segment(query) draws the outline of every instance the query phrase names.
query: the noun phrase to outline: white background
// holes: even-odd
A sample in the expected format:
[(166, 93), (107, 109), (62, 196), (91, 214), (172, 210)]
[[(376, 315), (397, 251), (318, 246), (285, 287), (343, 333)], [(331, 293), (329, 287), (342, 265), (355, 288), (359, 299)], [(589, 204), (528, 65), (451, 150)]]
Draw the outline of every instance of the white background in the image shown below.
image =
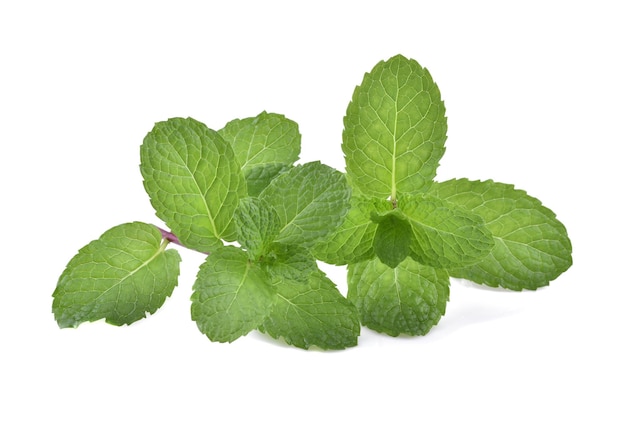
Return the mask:
[[(0, 7), (0, 93), (2, 268), (0, 299), (0, 420), (218, 420), (422, 420), (543, 421), (554, 420), (625, 421), (624, 272), (624, 213), (620, 199), (624, 192), (625, 90), (625, 14), (616, 0), (516, 2), (380, 1), (340, 2), (309, 2), (165, 2), (3, 1)], [(179, 286), (158, 313), (129, 327), (118, 328), (99, 322), (61, 331), (51, 315), (51, 294), (65, 265), (78, 249), (115, 224), (136, 220), (159, 224), (143, 189), (138, 168), (140, 143), (155, 122), (176, 116), (197, 118), (216, 130), (232, 119), (253, 116), (264, 110), (281, 113), (301, 124), (303, 162), (318, 160), (343, 170), (341, 148), (342, 118), (355, 86), (377, 62), (399, 53), (415, 59), (430, 70), (446, 103), (449, 127), (447, 149), (436, 178), (467, 177), (512, 183), (544, 201), (567, 227), (574, 246), (574, 266), (543, 291), (518, 293), (490, 290), (453, 279), (447, 314), (428, 336), (392, 338), (363, 329), (359, 347), (339, 352), (302, 351), (253, 333), (230, 344), (212, 343), (198, 331), (189, 314), (191, 287), (202, 256), (184, 250)], [(324, 267), (345, 293), (345, 268)]]

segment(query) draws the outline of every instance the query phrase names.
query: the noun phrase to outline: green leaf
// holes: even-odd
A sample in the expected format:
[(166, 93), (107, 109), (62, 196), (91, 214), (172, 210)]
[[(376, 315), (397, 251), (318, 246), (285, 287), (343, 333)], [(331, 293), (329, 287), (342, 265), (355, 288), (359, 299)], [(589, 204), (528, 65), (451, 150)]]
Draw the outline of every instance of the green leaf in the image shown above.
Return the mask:
[(263, 190), (268, 186), (273, 179), (291, 168), (291, 165), (270, 163), (268, 164), (258, 165), (251, 168), (245, 174), (247, 184), (248, 196), (258, 197)]
[(134, 222), (113, 227), (81, 249), (70, 261), (60, 277), (53, 295), (53, 313), (60, 328), (75, 327), (84, 322), (104, 319), (109, 323), (115, 325), (130, 324), (156, 311), (172, 293), (178, 279), (180, 256), (176, 250), (165, 250), (166, 242), (162, 242), (160, 231), (154, 226), (138, 222)]
[(163, 122), (156, 123), (153, 129), (145, 138), (141, 148), (141, 170), (144, 180), (144, 185), (158, 216), (167, 224), (185, 246), (201, 251), (207, 252), (221, 244), (221, 239), (232, 241), (236, 235), (231, 221), (240, 198), (246, 195), (246, 188), (242, 173), (229, 143), (223, 140), (219, 134), (198, 121), (191, 119), (174, 118)]
[(414, 240), (413, 237), (411, 225), (399, 212), (390, 212), (382, 217), (378, 218), (376, 232), (374, 237), (373, 248), (376, 255), (384, 264), (394, 268), (404, 260), (411, 253), (411, 245)]
[(200, 331), (213, 341), (224, 342), (231, 342), (257, 328), (270, 313), (274, 300), (275, 295), (265, 272), (257, 265), (249, 261), (246, 252), (232, 246), (220, 247), (212, 252), (201, 266), (193, 289), (191, 311), (192, 320), (196, 322)]
[(275, 241), (286, 244), (296, 244), (306, 248), (310, 248), (330, 235), (343, 221), (349, 209), (350, 191), (344, 175), (340, 172), (318, 162), (312, 162), (303, 165), (297, 166), (282, 174), (272, 181), (259, 197), (271, 204), (278, 214), (281, 222), (282, 228)]
[(556, 217), (552, 211), (541, 204), (539, 200), (510, 185), (491, 181), (470, 181), (466, 179), (455, 179), (440, 183), (433, 184), (429, 193), (466, 209), (482, 217), (495, 240), (495, 245), (488, 255), (478, 262), (470, 266), (449, 271), (452, 276), (466, 279), (493, 287), (500, 286), (511, 290), (534, 289), (547, 285), (572, 265), (572, 246), (565, 227)]
[(426, 190), (435, 175), (439, 161), (443, 154), (447, 127), (444, 105), (438, 88), (427, 71), (416, 62), (398, 55), (386, 61), (380, 62), (365, 76), (361, 85), (356, 88), (344, 119), (343, 148), (346, 158), (346, 169), (349, 180), (360, 192), (376, 197), (395, 200), (397, 194), (415, 194)]
[(312, 346), (316, 346), (322, 349), (342, 349), (356, 345), (360, 331), (360, 325), (356, 309), (347, 299), (343, 297), (332, 282), (320, 271), (310, 273), (306, 282), (295, 282), (287, 278), (273, 277), (277, 297), (276, 302), (269, 316), (258, 329), (278, 339), (282, 337), (286, 343), (302, 348), (307, 349)]
[(301, 137), (297, 124), (281, 115), (272, 113), (263, 112), (255, 117), (233, 120), (218, 132), (231, 145), (244, 173), (248, 187), (248, 191), (251, 196), (256, 196), (268, 185), (270, 180), (292, 165), (299, 158)]
[(228, 123), (219, 133), (225, 140), (231, 144), (236, 157), (244, 171), (257, 165), (272, 163), (278, 163), (290, 165), (299, 159), (301, 137), (297, 124), (281, 115), (272, 113), (262, 112), (258, 116), (244, 119), (236, 119)]
[(401, 208), (412, 228), (414, 240), (411, 246), (414, 259), (424, 264), (439, 268), (452, 268), (466, 265), (476, 262), (482, 258), (490, 251), (494, 244), (491, 234), (485, 226), (481, 217), (460, 207), (431, 196), (423, 195), (402, 197)]
[(359, 312), (362, 324), (374, 330), (394, 336), (402, 334), (415, 335), (426, 335), (444, 314), (449, 296), (449, 279), (445, 271), (426, 266), (407, 258), (393, 269), (376, 259), (348, 265), (348, 297), (356, 306)]
[(261, 265), (271, 278), (278, 277), (287, 279), (296, 282), (307, 282), (309, 275), (313, 272), (318, 271), (317, 263), (315, 259), (308, 250), (297, 245), (286, 245), (278, 243), (274, 243), (267, 255), (261, 258)]
[(277, 213), (271, 206), (261, 199), (249, 197), (241, 200), (239, 206), (235, 212), (234, 217), (235, 224), (237, 228), (237, 239), (240, 245), (247, 249), (250, 254), (252, 259), (257, 259), (268, 251), (271, 244), (281, 228), (280, 221)]
[(315, 245), (313, 253), (317, 259), (335, 265), (343, 265), (363, 261), (374, 257), (373, 243), (377, 225), (371, 220), (371, 215), (382, 213), (391, 209), (390, 202), (381, 199), (352, 195), (350, 202), (350, 209), (344, 221), (333, 233), (328, 239)]

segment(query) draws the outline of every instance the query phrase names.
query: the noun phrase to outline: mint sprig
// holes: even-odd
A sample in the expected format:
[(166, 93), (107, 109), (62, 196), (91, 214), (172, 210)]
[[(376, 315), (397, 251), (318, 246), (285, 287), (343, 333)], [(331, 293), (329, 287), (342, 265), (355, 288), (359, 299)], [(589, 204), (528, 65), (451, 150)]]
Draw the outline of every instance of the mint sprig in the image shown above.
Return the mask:
[[(102, 319), (114, 325), (131, 324), (160, 308), (178, 283), (180, 256), (170, 245), (180, 245), (207, 255), (198, 272), (191, 296), (191, 316), (202, 333), (215, 342), (232, 342), (256, 329), (299, 348), (342, 349), (356, 345), (361, 324), (392, 336), (426, 334), (442, 319), (450, 296), (450, 277), (464, 278), (480, 284), (514, 290), (534, 290), (547, 285), (572, 265), (572, 247), (564, 225), (537, 199), (506, 183), (457, 179), (440, 182), (433, 180), (445, 149), (447, 120), (440, 92), (428, 71), (416, 62), (399, 55), (377, 64), (356, 88), (345, 115), (342, 147), (346, 162), (346, 174), (318, 162), (298, 164), (301, 136), (296, 123), (279, 114), (263, 112), (256, 116), (232, 121), (217, 131), (192, 118), (173, 118), (155, 124), (140, 147), (140, 168), (144, 186), (157, 215), (170, 230), (139, 222), (117, 225), (78, 251), (61, 275), (53, 294), (53, 313), (61, 328)], [(348, 298), (342, 296), (332, 281), (318, 268), (317, 259), (334, 265), (348, 265)]]
[(356, 89), (344, 120), (343, 144), (348, 180), (358, 194), (353, 197), (352, 208), (344, 222), (325, 245), (315, 248), (317, 258), (339, 265), (348, 264), (348, 296), (358, 307), (362, 324), (390, 335), (409, 334), (426, 334), (444, 313), (449, 293), (447, 282), (448, 275), (495, 287), (517, 290), (533, 290), (546, 285), (572, 265), (571, 244), (565, 228), (551, 211), (534, 198), (510, 185), (488, 181), (452, 180), (440, 183), (434, 181), (435, 171), (443, 154), (447, 127), (444, 104), (429, 73), (416, 62), (400, 55), (377, 64)]
[[(53, 310), (59, 326), (68, 327), (103, 318), (113, 324), (130, 324), (157, 310), (177, 285), (179, 256), (175, 250), (165, 250), (172, 242), (208, 255), (198, 272), (191, 297), (191, 316), (201, 332), (214, 342), (231, 342), (257, 328), (300, 348), (342, 349), (356, 344), (360, 329), (356, 309), (320, 271), (310, 249), (327, 238), (343, 221), (348, 212), (351, 191), (343, 174), (319, 162), (293, 166), (300, 152), (300, 136), (295, 123), (280, 115), (263, 113), (256, 117), (231, 122), (217, 132), (194, 119), (175, 118), (156, 123), (141, 145), (141, 172), (146, 190), (158, 215), (172, 232), (144, 223), (129, 223), (114, 228), (78, 252), (61, 276), (54, 294)], [(285, 315), (297, 315), (296, 319), (286, 324), (280, 320)]]

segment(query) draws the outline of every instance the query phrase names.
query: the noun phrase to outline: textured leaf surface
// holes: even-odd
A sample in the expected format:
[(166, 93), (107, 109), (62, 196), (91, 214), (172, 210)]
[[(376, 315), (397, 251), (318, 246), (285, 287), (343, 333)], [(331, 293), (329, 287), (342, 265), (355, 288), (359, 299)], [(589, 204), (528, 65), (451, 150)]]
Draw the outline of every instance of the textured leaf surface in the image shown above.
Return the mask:
[(449, 296), (449, 279), (445, 271), (426, 266), (408, 258), (392, 269), (377, 259), (356, 263), (348, 265), (348, 297), (356, 306), (359, 312), (362, 324), (374, 330), (394, 336), (402, 334), (421, 335), (428, 333), (444, 314)]
[(253, 259), (257, 259), (262, 255), (267, 252), (274, 239), (281, 229), (280, 220), (278, 215), (272, 207), (264, 201), (257, 198), (249, 197), (241, 200), (239, 206), (235, 212), (234, 217), (235, 225), (237, 229), (237, 239), (240, 244), (247, 249)]
[(268, 319), (258, 328), (275, 338), (282, 338), (289, 344), (306, 349), (312, 346), (316, 346), (323, 349), (342, 349), (356, 345), (360, 330), (360, 325), (356, 309), (347, 299), (343, 297), (332, 282), (319, 271), (315, 271), (309, 274), (307, 282), (301, 283), (293, 282), (286, 278), (274, 277), (274, 286), (277, 296), (275, 305)]
[(394, 212), (387, 214), (378, 220), (376, 231), (374, 238), (373, 248), (376, 255), (383, 263), (393, 268), (400, 264), (411, 253), (411, 245), (414, 240), (410, 223), (398, 213)]
[(272, 163), (268, 164), (258, 165), (247, 170), (245, 176), (247, 185), (248, 195), (255, 197), (259, 196), (262, 191), (269, 185), (272, 180), (280, 174), (290, 169), (292, 167), (285, 164), (277, 164)]
[(361, 193), (385, 199), (389, 197), (395, 199), (397, 193), (412, 194), (425, 191), (435, 175), (439, 161), (443, 154), (447, 127), (444, 105), (437, 87), (427, 70), (414, 61), (398, 55), (386, 61), (378, 63), (371, 72), (365, 75), (362, 84), (356, 88), (344, 119), (343, 150), (346, 157), (346, 170), (350, 181)]
[(414, 241), (411, 246), (415, 259), (424, 264), (439, 268), (453, 268), (476, 262), (483, 257), (490, 251), (494, 244), (491, 233), (485, 226), (481, 217), (465, 209), (431, 196), (418, 195), (403, 198), (401, 208), (410, 223), (413, 233)]
[(290, 167), (299, 158), (301, 137), (297, 124), (281, 115), (272, 113), (263, 112), (257, 116), (243, 119), (237, 119), (230, 122), (219, 132), (222, 137), (232, 145), (236, 158), (241, 166), (248, 185), (248, 191), (251, 196), (257, 196), (263, 188), (267, 186), (270, 180), (286, 168)]
[(178, 279), (180, 256), (176, 250), (165, 250), (159, 230), (154, 226), (143, 223), (136, 222), (119, 225), (105, 232), (101, 237), (82, 248), (70, 261), (61, 276), (53, 295), (53, 311), (58, 324), (61, 328), (76, 327), (83, 322), (105, 319), (108, 323), (116, 325), (130, 324), (156, 311), (172, 293)]
[(193, 289), (191, 311), (192, 319), (197, 323), (199, 330), (213, 341), (224, 342), (231, 342), (257, 328), (269, 314), (274, 301), (274, 294), (264, 271), (254, 263), (249, 262), (247, 254), (238, 248), (229, 246), (219, 248), (212, 252), (201, 266)]
[(481, 216), (494, 237), (495, 246), (487, 256), (474, 265), (449, 271), (451, 275), (494, 287), (499, 286), (513, 290), (534, 289), (547, 285), (572, 265), (572, 247), (565, 228), (552, 211), (542, 205), (540, 201), (521, 190), (517, 190), (511, 185), (488, 181), (470, 181), (466, 179), (455, 179), (433, 185), (430, 193), (473, 212)]
[(350, 209), (344, 221), (330, 237), (324, 241), (317, 244), (313, 251), (316, 258), (325, 262), (336, 265), (342, 265), (359, 262), (374, 257), (373, 243), (377, 225), (371, 219), (371, 214), (383, 213), (391, 209), (390, 203), (385, 200), (354, 195), (350, 199)]
[(153, 129), (145, 138), (141, 148), (141, 171), (144, 178), (144, 185), (158, 216), (168, 225), (184, 245), (200, 251), (208, 252), (221, 243), (220, 239), (234, 240), (235, 234), (231, 221), (240, 198), (246, 195), (246, 188), (244, 178), (230, 145), (218, 134), (194, 119), (173, 118), (163, 122), (156, 123)]
[(274, 207), (280, 218), (282, 229), (276, 238), (277, 242), (288, 244), (296, 244), (307, 248), (329, 236), (343, 221), (349, 209), (350, 191), (344, 175), (340, 172), (318, 162), (314, 162), (294, 167), (273, 180), (269, 186), (258, 196)]
[(301, 247), (296, 245), (285, 245), (278, 243), (274, 243), (271, 248), (269, 254), (263, 257), (261, 262), (262, 266), (272, 278), (277, 277), (287, 279), (294, 282), (307, 282), (311, 273), (318, 271), (317, 262), (307, 249)]

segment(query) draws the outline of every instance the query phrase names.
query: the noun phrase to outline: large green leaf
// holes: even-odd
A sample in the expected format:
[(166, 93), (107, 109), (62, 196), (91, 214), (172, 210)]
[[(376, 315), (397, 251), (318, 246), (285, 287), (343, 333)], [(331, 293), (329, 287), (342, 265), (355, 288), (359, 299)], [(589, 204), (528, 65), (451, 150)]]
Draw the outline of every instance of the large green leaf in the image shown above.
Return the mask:
[(350, 191), (344, 175), (340, 172), (318, 162), (313, 162), (297, 166), (279, 176), (260, 194), (259, 198), (270, 204), (276, 211), (279, 216), (282, 228), (275, 241), (286, 244), (295, 244), (308, 248), (325, 239), (342, 223), (349, 209)]
[(465, 209), (436, 197), (425, 195), (416, 195), (402, 198), (400, 207), (410, 224), (413, 234), (413, 240), (411, 247), (415, 259), (424, 264), (439, 268), (452, 268), (475, 263), (489, 252), (495, 243), (490, 232), (486, 227), (483, 220), (480, 216)]
[(359, 191), (370, 196), (395, 200), (397, 194), (413, 194), (425, 191), (435, 175), (439, 161), (443, 154), (447, 127), (444, 105), (438, 88), (427, 71), (416, 62), (400, 55), (379, 63), (365, 76), (361, 85), (356, 88), (344, 119), (343, 148), (346, 158), (346, 168), (349, 180)]
[(144, 180), (144, 185), (157, 214), (172, 230), (184, 245), (197, 250), (207, 252), (221, 244), (220, 239), (234, 240), (235, 234), (232, 218), (240, 198), (246, 195), (246, 186), (240, 167), (235, 158), (230, 144), (223, 140), (219, 134), (194, 119), (173, 118), (163, 122), (156, 123), (153, 129), (145, 138), (141, 148), (141, 170)]
[(548, 284), (572, 265), (572, 247), (566, 229), (551, 210), (542, 205), (540, 201), (521, 190), (516, 189), (511, 185), (490, 181), (470, 181), (466, 179), (454, 179), (441, 183), (434, 183), (429, 193), (466, 209), (482, 217), (493, 236), (495, 244), (490, 253), (477, 263), (461, 268), (455, 268), (449, 272), (452, 276), (495, 287), (499, 286), (514, 290), (528, 289), (533, 290)]
[(162, 242), (160, 231), (154, 226), (138, 222), (116, 226), (107, 231), (98, 239), (91, 242), (81, 249), (70, 261), (60, 277), (53, 295), (53, 312), (60, 328), (77, 326), (83, 322), (105, 319), (108, 323), (116, 325), (130, 324), (156, 311), (172, 293), (178, 279), (180, 256), (176, 250), (165, 250), (166, 242)]
[(449, 279), (445, 271), (423, 265), (411, 259), (406, 259), (393, 269), (376, 259), (348, 265), (348, 297), (356, 306), (359, 312), (362, 324), (374, 330), (394, 336), (402, 334), (417, 335), (426, 335), (444, 314), (449, 296)]
[(356, 308), (345, 298), (340, 294), (335, 285), (319, 270), (308, 273), (306, 282), (297, 282), (288, 277), (274, 276), (273, 285), (276, 291), (276, 302), (269, 316), (258, 329), (276, 338), (282, 338), (289, 344), (306, 349), (312, 346), (316, 346), (323, 349), (342, 349), (356, 345), (360, 330), (360, 325)]
[(254, 263), (249, 261), (248, 256), (245, 252), (232, 246), (227, 246), (216, 249), (209, 255), (201, 266), (193, 287), (191, 311), (192, 320), (196, 322), (200, 331), (213, 341), (224, 342), (231, 342), (257, 328), (270, 313), (274, 300), (275, 295), (265, 272)]

